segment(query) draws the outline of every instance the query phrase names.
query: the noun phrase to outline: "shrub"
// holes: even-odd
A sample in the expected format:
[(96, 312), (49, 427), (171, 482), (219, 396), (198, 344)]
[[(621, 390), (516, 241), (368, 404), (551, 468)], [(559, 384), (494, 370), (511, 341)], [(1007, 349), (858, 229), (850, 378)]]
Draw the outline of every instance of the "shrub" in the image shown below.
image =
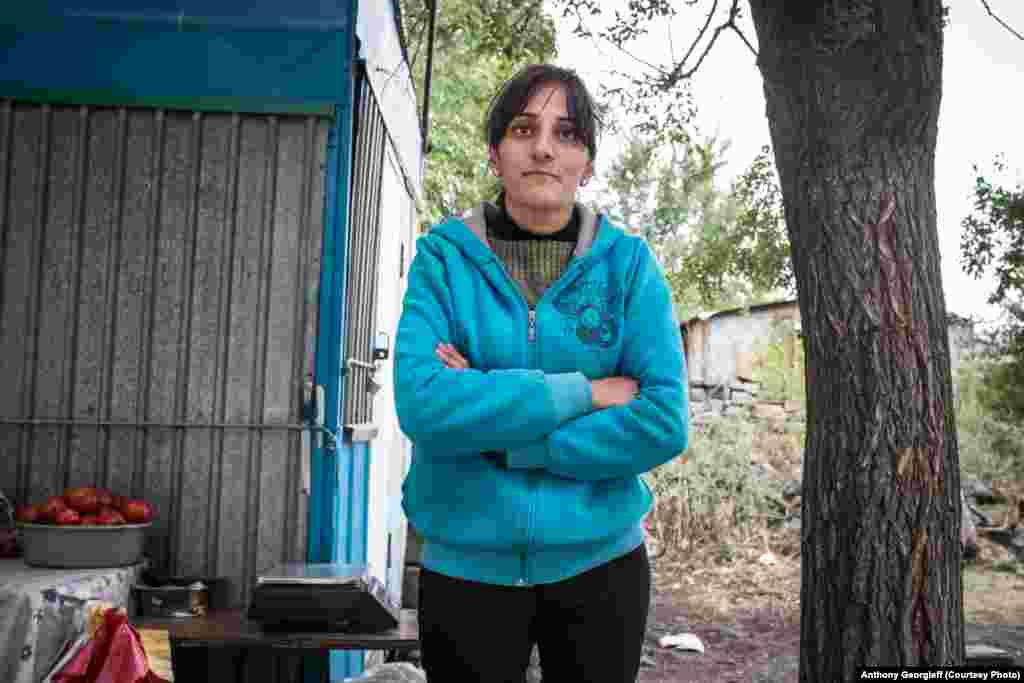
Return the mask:
[(709, 540), (720, 545), (719, 558), (726, 562), (729, 558), (730, 540), (743, 538), (747, 533), (762, 530), (770, 519), (781, 519), (784, 511), (781, 501), (781, 483), (767, 480), (755, 480), (751, 475), (751, 456), (754, 440), (755, 424), (741, 417), (721, 417), (692, 427), (687, 452), (643, 475), (656, 498), (650, 524), (659, 544), (667, 549), (684, 550)]
[(964, 363), (957, 372), (957, 391), (956, 412), (961, 472), (963, 476), (987, 481), (1017, 477), (1024, 467), (1024, 430), (1015, 422), (997, 411), (998, 399), (991, 396), (999, 389), (991, 383), (993, 371), (1000, 369), (997, 362), (985, 359), (974, 359)]

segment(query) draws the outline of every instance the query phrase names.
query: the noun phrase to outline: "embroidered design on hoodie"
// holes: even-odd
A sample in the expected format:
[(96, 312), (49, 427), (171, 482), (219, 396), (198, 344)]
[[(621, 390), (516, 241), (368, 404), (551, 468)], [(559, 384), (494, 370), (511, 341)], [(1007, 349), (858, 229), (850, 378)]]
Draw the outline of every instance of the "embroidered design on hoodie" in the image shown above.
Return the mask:
[(613, 346), (619, 338), (619, 323), (615, 315), (621, 295), (617, 288), (605, 282), (594, 280), (585, 280), (577, 286), (563, 292), (554, 300), (554, 306), (566, 319), (566, 334), (574, 334), (584, 345), (605, 348)]

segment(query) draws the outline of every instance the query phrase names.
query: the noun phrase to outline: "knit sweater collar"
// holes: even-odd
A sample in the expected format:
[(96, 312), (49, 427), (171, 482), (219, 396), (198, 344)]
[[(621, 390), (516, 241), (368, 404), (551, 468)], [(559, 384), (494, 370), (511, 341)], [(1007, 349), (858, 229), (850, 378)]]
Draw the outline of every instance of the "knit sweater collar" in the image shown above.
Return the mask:
[(521, 227), (509, 214), (505, 202), (505, 192), (500, 192), (496, 204), (484, 204), (484, 212), (488, 233), (493, 238), (505, 241), (552, 241), (576, 243), (580, 234), (580, 211), (578, 205), (574, 206), (568, 222), (560, 230), (547, 234), (536, 234)]
[[(455, 216), (432, 229), (431, 233), (457, 244), (469, 258), (480, 264), (489, 263), (498, 258), (491, 248), (486, 232), (485, 212), (488, 201), (474, 208)], [(599, 215), (583, 204), (576, 204), (580, 214), (580, 234), (573, 251), (573, 257), (583, 257), (587, 260), (602, 254), (609, 249), (625, 234), (622, 229), (608, 223), (607, 218)]]

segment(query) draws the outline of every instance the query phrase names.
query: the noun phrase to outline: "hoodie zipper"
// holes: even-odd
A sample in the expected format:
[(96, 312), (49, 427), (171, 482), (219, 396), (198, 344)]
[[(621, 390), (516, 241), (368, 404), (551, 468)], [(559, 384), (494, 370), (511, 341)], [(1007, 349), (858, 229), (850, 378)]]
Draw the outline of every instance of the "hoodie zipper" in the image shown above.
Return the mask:
[[(527, 472), (529, 499), (527, 514), (526, 536), (524, 549), (521, 555), (521, 575), (518, 581), (519, 586), (529, 586), (527, 559), (532, 531), (532, 522), (536, 484), (536, 474), (531, 471)], [(534, 369), (539, 365), (537, 355), (536, 341), (537, 337), (536, 330), (536, 311), (534, 307), (528, 307), (528, 343), (529, 363)]]
[[(537, 474), (531, 471), (527, 473), (530, 504), (527, 511), (526, 542), (521, 557), (520, 577), (517, 581), (518, 586), (529, 586), (528, 563), (528, 551), (533, 530), (535, 494), (537, 483)], [(498, 258), (498, 265), (527, 308), (528, 316), (528, 325), (527, 334), (529, 361), (532, 370), (539, 366), (537, 355), (536, 307), (531, 306), (519, 290), (518, 284), (508, 274), (503, 265)], [(566, 277), (574, 267), (578, 270), (581, 266), (571, 261), (569, 266), (555, 282), (545, 291), (538, 304), (547, 298), (553, 288)]]

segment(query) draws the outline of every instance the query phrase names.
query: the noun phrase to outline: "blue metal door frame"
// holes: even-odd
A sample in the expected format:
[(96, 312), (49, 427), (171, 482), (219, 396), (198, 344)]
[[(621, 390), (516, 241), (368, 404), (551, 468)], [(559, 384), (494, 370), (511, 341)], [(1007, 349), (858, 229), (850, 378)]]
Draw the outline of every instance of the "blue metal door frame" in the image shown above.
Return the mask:
[[(367, 558), (369, 447), (343, 441), (344, 361), (346, 314), (345, 308), (348, 249), (346, 238), (350, 215), (355, 100), (356, 16), (358, 0), (351, 0), (351, 12), (342, 41), (345, 51), (341, 61), (339, 98), (328, 142), (320, 290), (320, 313), (316, 355), (315, 384), (324, 387), (324, 427), (330, 436), (312, 449), (307, 562), (365, 563)], [(332, 682), (359, 675), (363, 670), (363, 651), (335, 651), (328, 657), (308, 657), (304, 663), (305, 681), (322, 681), (325, 673)]]

